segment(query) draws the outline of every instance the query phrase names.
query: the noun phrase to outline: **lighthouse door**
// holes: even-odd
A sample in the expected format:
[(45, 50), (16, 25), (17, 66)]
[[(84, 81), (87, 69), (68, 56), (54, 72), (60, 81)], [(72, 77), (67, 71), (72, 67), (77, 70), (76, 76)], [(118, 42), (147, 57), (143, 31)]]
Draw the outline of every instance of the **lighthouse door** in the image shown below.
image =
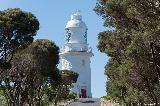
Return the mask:
[(83, 98), (87, 98), (86, 89), (81, 89), (81, 97)]

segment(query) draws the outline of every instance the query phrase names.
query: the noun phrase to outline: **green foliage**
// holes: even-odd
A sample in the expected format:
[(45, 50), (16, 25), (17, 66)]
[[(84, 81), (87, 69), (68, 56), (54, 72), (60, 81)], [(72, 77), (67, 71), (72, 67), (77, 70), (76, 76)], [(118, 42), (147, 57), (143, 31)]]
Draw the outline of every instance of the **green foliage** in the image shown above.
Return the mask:
[[(54, 99), (55, 103), (56, 105), (58, 101), (64, 100), (68, 99), (68, 94), (69, 96), (70, 90), (71, 88), (73, 83), (77, 83), (76, 82), (78, 78), (79, 74), (73, 71), (67, 70), (61, 70), (60, 73), (60, 79), (57, 81), (59, 82), (57, 86), (56, 87), (55, 93), (56, 91), (55, 95), (56, 95)], [(72, 94), (71, 96), (73, 96)]]
[(0, 106), (7, 106), (7, 102), (5, 97), (1, 95), (0, 96)]
[(58, 80), (56, 80), (56, 84), (54, 80), (53, 82), (51, 81), (50, 80), (48, 84), (47, 82), (47, 85), (43, 88), (44, 92), (47, 97), (48, 104), (50, 102), (54, 102), (56, 106), (57, 102), (59, 102), (63, 100), (74, 99), (78, 96), (74, 93), (72, 93), (71, 94), (70, 89), (72, 85), (72, 84), (76, 82), (78, 77), (78, 74), (72, 71), (66, 70), (60, 70), (60, 72), (59, 70), (57, 74), (58, 76)]
[(69, 99), (75, 99), (77, 96), (77, 94), (73, 92), (70, 92), (67, 97)]
[(104, 96), (100, 98), (105, 98), (103, 99), (108, 100), (112, 101), (114, 99), (110, 96)]
[[(9, 106), (12, 105), (24, 105), (26, 101), (26, 99), (28, 99), (28, 103), (33, 105), (37, 105), (41, 106), (42, 104), (42, 99), (44, 95), (46, 86), (48, 86), (48, 82), (52, 82), (54, 84), (58, 83), (57, 81), (59, 78), (58, 74), (57, 65), (59, 62), (59, 49), (55, 44), (54, 42), (47, 40), (40, 39), (42, 40), (37, 40), (29, 45), (28, 47), (16, 53), (11, 62), (12, 66), (10, 70), (6, 70), (6, 73), (3, 73), (4, 78), (3, 76), (1, 79), (2, 82), (1, 85), (5, 93), (6, 98), (9, 102)], [(17, 99), (17, 98), (21, 98), (22, 99)]]
[(98, 49), (102, 52), (108, 55), (110, 59), (105, 68), (105, 74), (109, 77), (106, 85), (108, 95), (115, 99), (117, 98), (121, 101), (126, 103), (146, 101), (151, 101), (157, 104), (160, 93), (159, 91), (160, 87), (160, 81), (159, 83), (160, 73), (160, 60), (159, 62), (160, 56), (160, 35), (159, 31), (160, 23), (160, 18), (159, 20), (160, 15), (159, 10), (160, 12), (160, 4), (158, 0), (97, 0), (97, 3), (94, 9), (95, 12), (104, 19), (104, 26), (112, 28), (113, 30), (101, 32), (99, 34), (98, 41), (99, 39)]
[[(40, 71), (42, 75), (52, 77), (50, 78), (54, 78), (58, 75), (56, 75), (57, 73), (57, 65), (59, 62), (59, 49), (58, 45), (57, 47), (55, 43), (49, 40), (45, 39), (39, 39), (37, 40), (30, 45), (28, 46), (30, 47), (26, 48), (27, 49), (23, 51), (26, 53), (27, 53), (27, 52), (32, 54), (33, 56), (34, 54), (34, 58), (37, 59), (37, 66), (41, 66), (39, 70)], [(52, 74), (49, 73), (54, 73)], [(54, 76), (55, 74), (56, 76)]]
[(9, 9), (2, 11), (0, 11), (0, 67), (6, 69), (6, 68), (9, 69), (10, 67), (10, 61), (12, 60), (13, 54), (16, 51), (20, 48), (24, 48), (25, 47), (29, 44), (33, 42), (33, 38), (36, 34), (38, 29), (39, 29), (39, 22), (35, 16), (32, 13), (23, 11), (18, 8), (14, 8), (16, 9)]
[(76, 83), (77, 79), (79, 75), (79, 74), (73, 71), (67, 70), (61, 70), (61, 77), (63, 81), (68, 80), (70, 84), (71, 83)]
[(49, 106), (49, 102), (47, 101), (43, 101), (42, 106)]
[(51, 83), (47, 84), (47, 85), (44, 89), (44, 91), (47, 96), (48, 100), (46, 101), (51, 102), (54, 100), (54, 99), (56, 95), (55, 96), (56, 92), (55, 86)]

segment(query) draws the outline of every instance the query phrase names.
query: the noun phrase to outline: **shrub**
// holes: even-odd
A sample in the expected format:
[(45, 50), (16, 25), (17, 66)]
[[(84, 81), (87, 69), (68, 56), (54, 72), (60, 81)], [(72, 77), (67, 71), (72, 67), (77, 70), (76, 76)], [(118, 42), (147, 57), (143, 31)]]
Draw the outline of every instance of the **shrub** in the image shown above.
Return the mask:
[(69, 92), (68, 99), (75, 99), (77, 96), (77, 94), (73, 92), (71, 92), (70, 94)]

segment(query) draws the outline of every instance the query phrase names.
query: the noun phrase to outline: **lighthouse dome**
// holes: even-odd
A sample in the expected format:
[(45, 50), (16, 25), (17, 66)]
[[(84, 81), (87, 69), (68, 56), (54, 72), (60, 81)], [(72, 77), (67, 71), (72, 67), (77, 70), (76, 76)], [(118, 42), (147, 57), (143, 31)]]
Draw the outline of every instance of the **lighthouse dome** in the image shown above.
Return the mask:
[(72, 28), (77, 27), (87, 29), (87, 28), (86, 24), (82, 21), (82, 17), (81, 14), (77, 13), (76, 13), (72, 15), (71, 16), (70, 22), (69, 20), (65, 28), (67, 29), (68, 28)]

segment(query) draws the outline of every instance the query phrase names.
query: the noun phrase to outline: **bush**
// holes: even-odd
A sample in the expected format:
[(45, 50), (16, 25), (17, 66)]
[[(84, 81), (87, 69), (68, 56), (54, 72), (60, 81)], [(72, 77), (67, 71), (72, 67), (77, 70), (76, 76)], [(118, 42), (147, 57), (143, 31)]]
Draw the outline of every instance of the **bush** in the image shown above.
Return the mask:
[(7, 106), (7, 102), (4, 96), (0, 95), (0, 106)]
[(71, 92), (70, 94), (69, 92), (68, 99), (75, 99), (77, 96), (77, 94), (73, 92)]
[(106, 100), (112, 100), (114, 99), (110, 96), (105, 96), (101, 97), (104, 98)]

